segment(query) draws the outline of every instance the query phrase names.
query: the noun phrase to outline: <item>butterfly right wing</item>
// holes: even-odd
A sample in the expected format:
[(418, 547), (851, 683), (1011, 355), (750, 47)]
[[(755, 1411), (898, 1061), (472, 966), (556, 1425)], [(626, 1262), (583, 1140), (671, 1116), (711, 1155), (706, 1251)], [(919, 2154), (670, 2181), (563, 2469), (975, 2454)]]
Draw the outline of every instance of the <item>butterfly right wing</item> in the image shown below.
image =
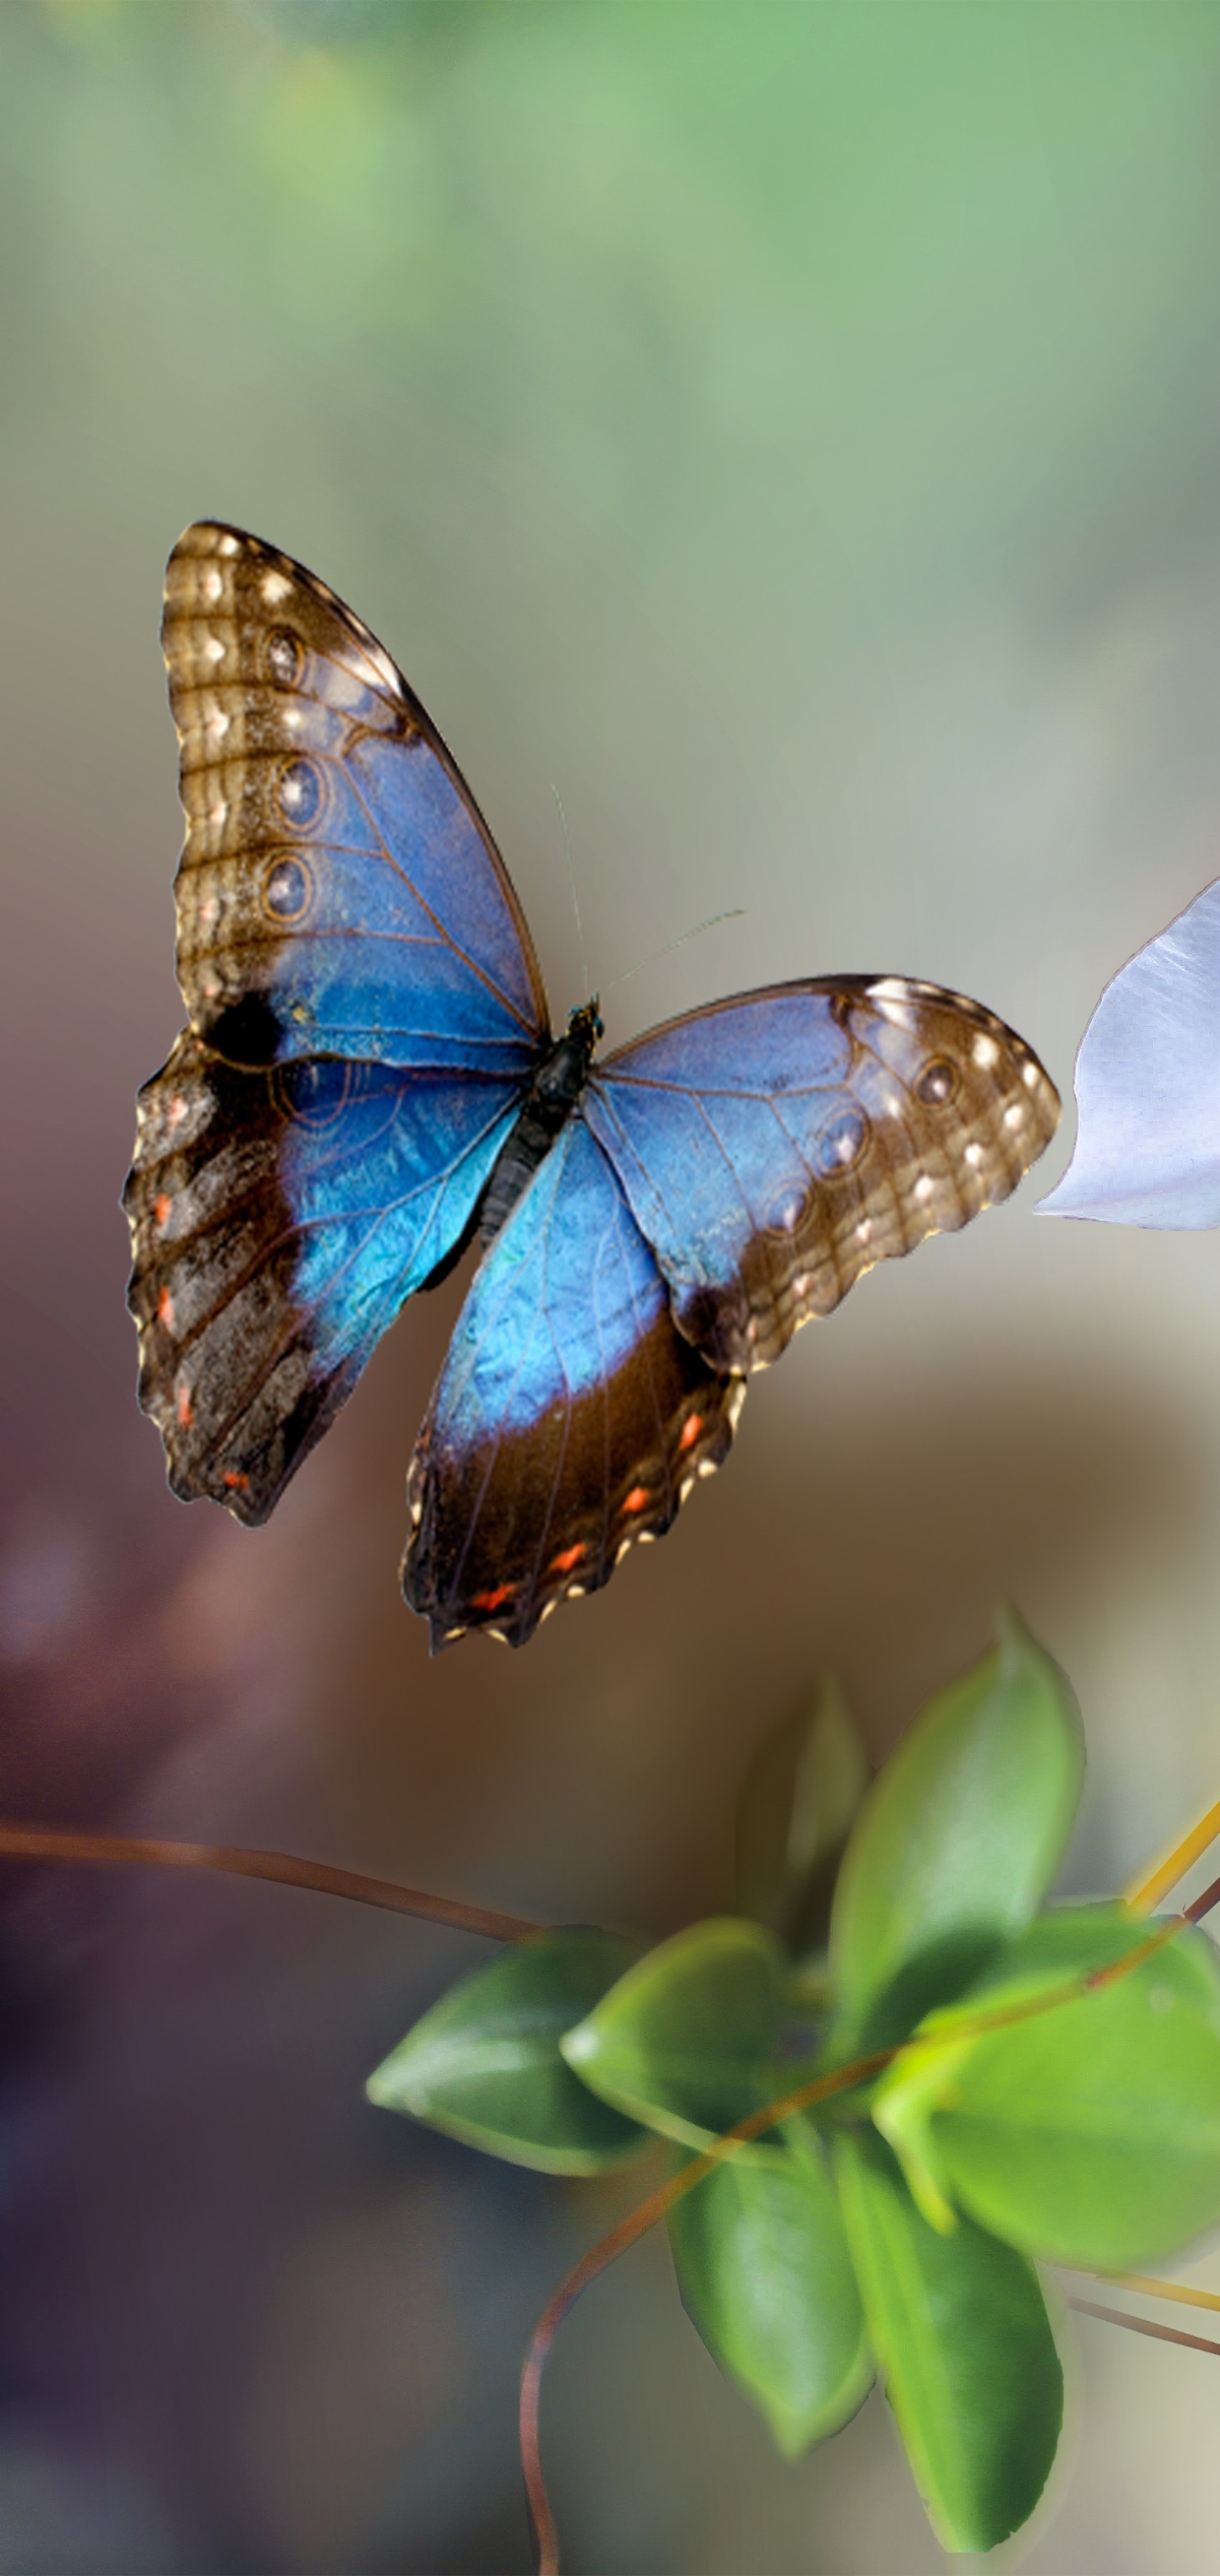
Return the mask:
[(421, 1074), (324, 1057), (256, 1070), (232, 1067), (186, 1030), (162, 1070), (139, 1094), (136, 1157), (124, 1191), (135, 1264), (127, 1298), (140, 1332), (140, 1402), (163, 1433), (172, 1490), (184, 1500), (207, 1494), (251, 1525), (266, 1518), (293, 1472), (326, 1430), (403, 1301), (447, 1263), (464, 1238), (485, 1182), (519, 1107), (517, 1084), (449, 1072)]
[(561, 1598), (601, 1588), (628, 1546), (667, 1530), (697, 1475), (709, 1473), (727, 1454), (744, 1391), (742, 1377), (716, 1374), (675, 1327), (664, 1282), (613, 1169), (578, 1112), (570, 1119), (487, 1251), (466, 1298), (411, 1464), (407, 1485), (412, 1524), (401, 1576), (406, 1600), (430, 1621), (434, 1651), (469, 1627), (481, 1627), (517, 1646)]

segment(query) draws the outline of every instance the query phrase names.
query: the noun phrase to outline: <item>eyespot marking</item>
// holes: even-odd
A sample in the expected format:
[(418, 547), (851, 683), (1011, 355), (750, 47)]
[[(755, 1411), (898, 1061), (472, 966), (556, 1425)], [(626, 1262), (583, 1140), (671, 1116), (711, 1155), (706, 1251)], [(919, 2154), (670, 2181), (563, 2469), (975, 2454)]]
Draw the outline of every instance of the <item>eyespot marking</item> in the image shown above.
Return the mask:
[(266, 638), (265, 657), (272, 682), (278, 687), (288, 689), (297, 684), (304, 661), (304, 652), (297, 636), (287, 629), (273, 629)]
[(322, 1132), (340, 1119), (356, 1079), (356, 1068), (348, 1061), (337, 1067), (333, 1060), (303, 1058), (273, 1067), (270, 1078), (271, 1095), (283, 1118), (315, 1132)]
[(323, 802), (323, 784), (316, 764), (308, 758), (295, 758), (281, 772), (277, 789), (278, 802), (287, 822), (298, 829), (307, 829), (315, 820)]
[(300, 921), (309, 909), (313, 889), (309, 871), (298, 858), (281, 854), (271, 861), (264, 872), (262, 887), (262, 903), (265, 913), (276, 923), (294, 923)]
[(771, 1207), (766, 1218), (765, 1232), (783, 1239), (790, 1237), (798, 1231), (808, 1215), (810, 1194), (807, 1188), (803, 1190), (794, 1184), (782, 1192)]
[(863, 1158), (869, 1139), (869, 1122), (862, 1111), (853, 1106), (843, 1110), (824, 1127), (816, 1140), (815, 1159), (818, 1170), (828, 1178), (840, 1177), (856, 1167)]
[(959, 1077), (956, 1068), (945, 1059), (934, 1059), (925, 1066), (915, 1085), (917, 1097), (927, 1106), (942, 1106), (952, 1100), (959, 1087)]

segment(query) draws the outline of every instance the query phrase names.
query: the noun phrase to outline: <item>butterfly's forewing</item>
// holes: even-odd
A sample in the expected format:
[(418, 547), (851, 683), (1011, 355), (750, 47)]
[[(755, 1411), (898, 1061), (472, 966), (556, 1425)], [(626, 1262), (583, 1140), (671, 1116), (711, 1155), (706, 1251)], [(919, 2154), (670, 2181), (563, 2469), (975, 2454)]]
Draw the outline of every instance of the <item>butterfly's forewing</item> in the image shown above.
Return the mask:
[(135, 1253), (129, 1303), (141, 1330), (140, 1401), (163, 1433), (173, 1490), (185, 1499), (206, 1493), (252, 1524), (266, 1518), (292, 1472), (324, 1432), (404, 1299), (444, 1262), (462, 1234), (516, 1109), (516, 1086), (318, 1058), (253, 1071), (230, 1066), (187, 1031), (164, 1068), (140, 1093), (136, 1159), (124, 1193)]
[(715, 1369), (742, 1372), (771, 1362), (808, 1317), (828, 1314), (873, 1263), (909, 1251), (933, 1231), (958, 1229), (989, 1204), (1005, 1199), (1054, 1134), (1060, 1107), (1053, 1085), (1025, 1042), (978, 1004), (928, 984), (889, 977), (815, 980), (730, 999), (654, 1031), (595, 1068), (583, 1112), (610, 1159), (671, 1291), (675, 1320)]
[(408, 1486), (412, 1525), (403, 1570), (405, 1598), (430, 1619), (434, 1647), (473, 1625), (520, 1645), (558, 1598), (598, 1588), (631, 1542), (667, 1529), (693, 1479), (726, 1455), (744, 1389), (741, 1377), (714, 1374), (674, 1326), (664, 1283), (607, 1160), (578, 1115), (571, 1120), (491, 1246), (468, 1295), (412, 1462)]
[(279, 551), (236, 529), (203, 522), (185, 531), (167, 565), (163, 643), (181, 752), (181, 794), (188, 827), (178, 878), (178, 973), (194, 1030), (232, 1063), (255, 1065), (306, 1055), (340, 1055), (417, 1070), (447, 1066), (524, 1078), (547, 1032), (546, 1000), (523, 915), (484, 823), (433, 725), (378, 641), (318, 579)]

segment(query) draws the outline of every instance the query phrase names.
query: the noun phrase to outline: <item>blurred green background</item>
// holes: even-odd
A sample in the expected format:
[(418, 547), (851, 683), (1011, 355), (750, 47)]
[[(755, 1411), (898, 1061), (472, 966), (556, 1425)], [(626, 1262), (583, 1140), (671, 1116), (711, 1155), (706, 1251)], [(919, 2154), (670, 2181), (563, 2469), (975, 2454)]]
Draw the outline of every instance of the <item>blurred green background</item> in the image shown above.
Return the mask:
[[(903, 970), (978, 994), (1037, 1046), (1062, 1088), (1102, 981), (1220, 866), (1220, 19), (1213, 5), (890, 0), (0, 0), (3, 806), (0, 1628), (7, 1812), (290, 1846), (541, 1913), (669, 1928), (729, 1902), (732, 1801), (752, 1748), (825, 1667), (839, 1670), (879, 1756), (930, 1687), (981, 1651), (995, 1595), (1010, 1593), (1081, 1691), (1092, 1774), (1071, 1886), (1118, 1885), (1220, 1789), (1220, 1270), (1214, 1242), (1033, 1220), (1034, 1186), (973, 1229), (880, 1272), (752, 1391), (734, 1460), (668, 1539), (513, 1658), (476, 1638), (435, 1665), (396, 1591), (406, 1461), (459, 1289), (409, 1310), (269, 1528), (255, 1537), (167, 1497), (156, 1436), (136, 1413), (120, 1188), (134, 1095), (177, 1030), (170, 887), (181, 830), (157, 636), (163, 556), (188, 519), (233, 518), (303, 557), (378, 630), (443, 728), (493, 823), (533, 923), (557, 1014), (584, 996), (557, 787), (597, 984), (723, 907), (746, 908), (611, 996), (611, 1040), (717, 992), (796, 973)], [(0, 2561), (24, 2576), (503, 2576), (530, 2566), (514, 2447), (515, 2371), (528, 2324), (557, 2275), (623, 2196), (506, 2171), (364, 2105), (363, 2076), (479, 1945), (276, 1890), (10, 1869), (4, 1882), (5, 2242), (0, 2284)], [(941, 2566), (878, 2397), (832, 2446), (786, 2468), (687, 2327), (656, 2241), (595, 2290), (558, 2347), (543, 2423), (571, 2576), (916, 2576)], [(1208, 2363), (1077, 2320), (1072, 2434), (1049, 2511), (1013, 2553), (1042, 2576), (1146, 2576), (1210, 2562), (1220, 2489)]]

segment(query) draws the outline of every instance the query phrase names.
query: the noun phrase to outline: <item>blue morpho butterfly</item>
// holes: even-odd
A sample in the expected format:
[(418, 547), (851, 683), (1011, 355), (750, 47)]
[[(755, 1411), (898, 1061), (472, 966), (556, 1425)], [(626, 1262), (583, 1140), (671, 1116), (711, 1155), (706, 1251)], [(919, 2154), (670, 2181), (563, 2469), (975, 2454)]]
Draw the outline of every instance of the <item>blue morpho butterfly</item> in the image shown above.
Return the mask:
[(727, 1455), (749, 1372), (775, 1359), (804, 1320), (831, 1311), (864, 1270), (1006, 1197), (1055, 1131), (1058, 1095), (1031, 1051), (986, 1009), (939, 988), (890, 976), (799, 981), (708, 1005), (594, 1062), (602, 1030), (596, 999), (575, 1010), (557, 1042), (527, 926), (490, 834), (437, 731), (380, 644), (324, 584), (279, 551), (236, 529), (204, 522), (187, 529), (168, 562), (163, 636), (188, 830), (177, 882), (178, 972), (190, 1024), (140, 1098), (137, 1155), (125, 1192), (135, 1251), (129, 1301), (141, 1331), (140, 1402), (162, 1430), (177, 1495), (207, 1495), (258, 1524), (334, 1417), (406, 1298), (442, 1279), (477, 1234), (483, 1251), (409, 1468), (404, 1593), (439, 1645), (475, 1625), (520, 1645), (559, 1599), (601, 1587), (630, 1543), (667, 1530), (688, 1490)]

